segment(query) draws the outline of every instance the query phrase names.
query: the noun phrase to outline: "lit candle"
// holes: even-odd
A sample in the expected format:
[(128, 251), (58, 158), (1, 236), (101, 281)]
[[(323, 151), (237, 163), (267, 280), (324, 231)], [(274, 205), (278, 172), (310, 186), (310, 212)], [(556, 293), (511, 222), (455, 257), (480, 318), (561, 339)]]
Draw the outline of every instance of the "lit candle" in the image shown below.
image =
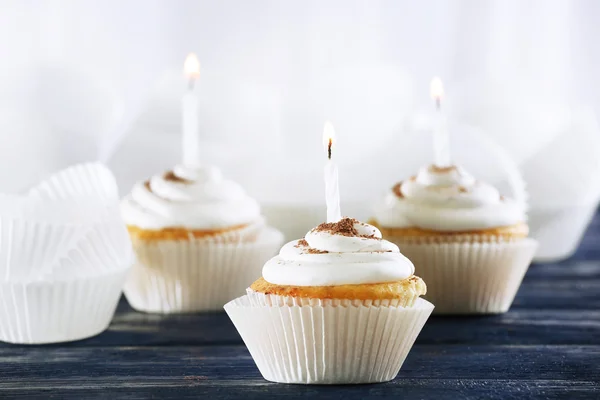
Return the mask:
[(451, 165), (450, 148), (448, 131), (446, 118), (441, 109), (441, 103), (444, 93), (443, 85), (441, 79), (437, 77), (434, 77), (431, 82), (430, 87), (432, 99), (435, 101), (437, 113), (436, 125), (434, 129), (433, 139), (434, 145), (434, 162), (437, 167), (446, 167)]
[(198, 99), (194, 92), (195, 83), (200, 74), (200, 64), (195, 54), (191, 52), (187, 57), (184, 64), (184, 73), (188, 80), (188, 89), (182, 100), (182, 132), (183, 136), (182, 140), (183, 160), (183, 164), (189, 166), (199, 166), (200, 162), (199, 145), (198, 118)]
[(332, 159), (332, 155), (333, 143), (335, 139), (335, 132), (332, 123), (328, 121), (326, 121), (323, 134), (323, 140), (328, 159), (324, 169), (324, 174), (326, 190), (327, 222), (337, 222), (341, 220), (340, 201), (339, 191), (338, 168), (336, 163)]

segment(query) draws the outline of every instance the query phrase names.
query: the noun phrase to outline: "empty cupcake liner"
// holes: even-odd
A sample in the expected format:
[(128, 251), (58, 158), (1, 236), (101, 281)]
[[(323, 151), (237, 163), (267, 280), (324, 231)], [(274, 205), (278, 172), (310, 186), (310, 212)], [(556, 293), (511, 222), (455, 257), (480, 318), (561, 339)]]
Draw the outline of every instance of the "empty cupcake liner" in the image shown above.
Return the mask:
[(536, 240), (527, 238), (509, 242), (465, 243), (429, 243), (419, 238), (402, 238), (386, 237), (400, 247), (401, 252), (413, 262), (416, 272), (427, 284), (427, 293), (424, 297), (436, 305), (435, 314), (492, 314), (506, 312), (510, 307), (537, 248), (538, 244)]
[(41, 279), (60, 276), (86, 276), (104, 273), (116, 269), (125, 264), (132, 265), (133, 252), (129, 236), (124, 225), (109, 222), (94, 228), (65, 255), (56, 262), (41, 270)]
[(35, 344), (54, 343), (78, 340), (97, 335), (107, 328), (112, 318), (121, 294), (123, 284), (130, 266), (126, 265), (102, 275), (73, 279), (33, 282), (0, 282), (0, 341), (19, 344)]
[(312, 300), (296, 305), (287, 305), (292, 300), (283, 300), (284, 304), (270, 296), (249, 291), (247, 295), (238, 298), (226, 304), (224, 308), (240, 334), (263, 377), (271, 382), (302, 384), (352, 384), (386, 382), (395, 378), (422, 328), (435, 307), (424, 299), (419, 299), (413, 307), (406, 308), (395, 306), (367, 306), (348, 300), (334, 300), (327, 302)]
[(26, 196), (0, 195), (0, 280), (32, 281), (51, 277), (54, 272), (66, 277), (68, 272), (77, 275), (99, 272), (113, 268), (131, 258), (131, 245), (118, 208), (118, 194), (116, 182), (111, 172), (101, 164), (81, 164), (66, 169), (57, 173), (31, 190)]
[(107, 167), (99, 163), (86, 163), (72, 166), (56, 173), (35, 187), (31, 189), (28, 196), (48, 201), (52, 201), (79, 198), (87, 198), (91, 197), (100, 200), (105, 203), (115, 203), (119, 202), (118, 188), (115, 177)]
[(11, 195), (0, 195), (0, 219), (6, 219), (21, 220), (33, 222), (40, 222), (57, 225), (83, 225), (101, 222), (107, 208), (95, 199), (89, 199), (85, 201), (73, 199), (67, 199), (59, 201), (46, 201), (30, 197)]
[(159, 313), (182, 313), (221, 310), (224, 304), (232, 298), (240, 295), (260, 275), (264, 263), (273, 256), (282, 244), (283, 238), (280, 232), (272, 228), (266, 228), (254, 242), (223, 243), (215, 243), (205, 240), (165, 240), (145, 241), (133, 238), (133, 245), (137, 259), (132, 272), (125, 286), (125, 294), (132, 307), (139, 311)]
[[(94, 271), (109, 268), (131, 258), (131, 243), (125, 227), (116, 211), (99, 219), (103, 221), (93, 224), (53, 224), (44, 222), (0, 217), (0, 280), (35, 280), (48, 275), (56, 268), (65, 268), (64, 260), (74, 257), (77, 271), (82, 272), (86, 270)], [(99, 215), (98, 209), (94, 214)]]
[(124, 281), (131, 265), (132, 251), (128, 234), (119, 214), (116, 182), (109, 170), (97, 163), (72, 167), (60, 172), (31, 190), (26, 196), (0, 195), (0, 304), (0, 340), (20, 344), (53, 343), (82, 339), (100, 333), (108, 326), (120, 297)]
[(42, 273), (43, 269), (53, 265), (62, 257), (68, 253), (85, 234), (89, 228), (78, 225), (57, 225), (19, 220), (6, 219), (2, 218), (0, 222), (0, 279), (21, 279), (30, 277), (36, 274)]

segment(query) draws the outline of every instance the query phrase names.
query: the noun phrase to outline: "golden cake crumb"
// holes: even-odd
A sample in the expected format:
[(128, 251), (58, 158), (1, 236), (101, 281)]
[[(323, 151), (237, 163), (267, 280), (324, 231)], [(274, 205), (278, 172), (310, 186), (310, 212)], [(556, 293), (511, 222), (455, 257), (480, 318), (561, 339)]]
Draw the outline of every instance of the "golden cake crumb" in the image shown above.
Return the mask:
[(152, 240), (190, 240), (196, 238), (206, 238), (220, 235), (247, 227), (249, 224), (243, 224), (230, 227), (212, 230), (194, 230), (181, 227), (172, 227), (155, 230), (143, 229), (137, 226), (129, 225), (127, 227), (129, 234), (134, 238), (151, 241)]
[(256, 292), (273, 295), (306, 298), (325, 299), (344, 299), (367, 300), (398, 299), (404, 303), (412, 305), (420, 295), (426, 295), (426, 283), (419, 277), (414, 275), (406, 279), (399, 281), (382, 283), (329, 286), (300, 286), (278, 285), (267, 282), (264, 278), (260, 278), (251, 285), (250, 289)]

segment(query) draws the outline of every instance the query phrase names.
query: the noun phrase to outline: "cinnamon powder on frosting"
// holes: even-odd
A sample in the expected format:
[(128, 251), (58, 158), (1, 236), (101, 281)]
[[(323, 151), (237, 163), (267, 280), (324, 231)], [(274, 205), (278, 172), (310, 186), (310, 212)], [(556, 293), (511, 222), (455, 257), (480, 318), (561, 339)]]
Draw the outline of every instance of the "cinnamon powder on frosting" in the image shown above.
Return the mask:
[(393, 186), (392, 190), (395, 195), (400, 198), (404, 198), (404, 196), (401, 190), (401, 187), (403, 182), (400, 182)]
[(303, 247), (307, 248), (306, 251), (309, 254), (323, 254), (328, 253), (328, 251), (324, 250), (315, 249), (310, 247), (307, 241), (303, 238), (303, 239), (298, 240), (297, 244), (294, 247), (298, 248)]
[(355, 223), (359, 223), (359, 221), (351, 218), (346, 217), (335, 223), (323, 223), (316, 227), (314, 231), (321, 232), (327, 232), (332, 234), (336, 234), (344, 236), (353, 237), (358, 236), (358, 233), (354, 226)]
[(321, 232), (327, 232), (334, 235), (338, 235), (350, 237), (362, 237), (372, 239), (381, 239), (374, 236), (374, 234), (368, 235), (363, 235), (359, 234), (354, 225), (359, 224), (364, 226), (365, 224), (355, 219), (346, 217), (335, 223), (323, 223), (316, 227), (314, 231)]
[(314, 248), (308, 248), (307, 251), (308, 254), (322, 254), (329, 253), (329, 252), (325, 250), (321, 250)]
[(169, 171), (165, 173), (164, 178), (167, 182), (168, 181), (185, 184), (191, 184), (194, 182), (180, 177), (176, 175), (173, 171)]
[(298, 240), (297, 245), (294, 246), (296, 247), (309, 247), (309, 245), (307, 241), (303, 238), (303, 239)]

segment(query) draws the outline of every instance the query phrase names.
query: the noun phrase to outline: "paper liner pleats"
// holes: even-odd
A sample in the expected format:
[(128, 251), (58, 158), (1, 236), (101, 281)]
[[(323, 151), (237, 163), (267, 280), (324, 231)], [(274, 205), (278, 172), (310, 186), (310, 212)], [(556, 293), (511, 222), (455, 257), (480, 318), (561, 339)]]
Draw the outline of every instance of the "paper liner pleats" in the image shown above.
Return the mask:
[(304, 384), (353, 384), (391, 381), (397, 375), (415, 340), (435, 306), (420, 298), (413, 307), (408, 308), (389, 306), (368, 306), (348, 300), (332, 300), (325, 302), (317, 300), (301, 301), (292, 306), (286, 305), (295, 300), (283, 300), (284, 305), (279, 304), (280, 300), (258, 293), (251, 292), (226, 304), (224, 308), (240, 334), (263, 377), (272, 382)]
[(245, 288), (260, 276), (264, 263), (278, 251), (283, 239), (281, 233), (274, 229), (268, 227), (255, 241), (240, 243), (214, 243), (204, 240), (171, 241), (163, 240), (147, 242), (133, 239), (134, 248), (137, 258), (132, 273), (125, 286), (125, 294), (132, 307), (140, 311), (162, 313), (182, 313), (221, 310), (224, 304), (231, 299), (244, 293)]
[(118, 204), (119, 198), (116, 182), (110, 170), (100, 164), (84, 164), (71, 167), (56, 174), (29, 191), (26, 195), (0, 195), (0, 340), (13, 343), (28, 344), (52, 343), (78, 340), (98, 334), (108, 326), (116, 308), (125, 279), (133, 260), (131, 242), (125, 226), (120, 216)]
[(28, 196), (48, 201), (52, 201), (81, 198), (95, 198), (103, 202), (108, 203), (119, 201), (118, 188), (115, 177), (107, 167), (99, 163), (87, 163), (72, 166), (56, 173), (29, 191)]
[(0, 282), (0, 341), (22, 344), (35, 344), (54, 343), (78, 340), (97, 335), (107, 328), (113, 316), (121, 294), (121, 289), (128, 272), (128, 265), (103, 275), (60, 281), (20, 282)]
[(528, 238), (509, 242), (481, 243), (421, 243), (419, 238), (402, 238), (386, 237), (400, 247), (401, 252), (411, 260), (415, 266), (415, 272), (427, 283), (427, 293), (424, 297), (436, 306), (435, 314), (489, 314), (506, 312), (510, 307), (537, 248), (537, 241)]

